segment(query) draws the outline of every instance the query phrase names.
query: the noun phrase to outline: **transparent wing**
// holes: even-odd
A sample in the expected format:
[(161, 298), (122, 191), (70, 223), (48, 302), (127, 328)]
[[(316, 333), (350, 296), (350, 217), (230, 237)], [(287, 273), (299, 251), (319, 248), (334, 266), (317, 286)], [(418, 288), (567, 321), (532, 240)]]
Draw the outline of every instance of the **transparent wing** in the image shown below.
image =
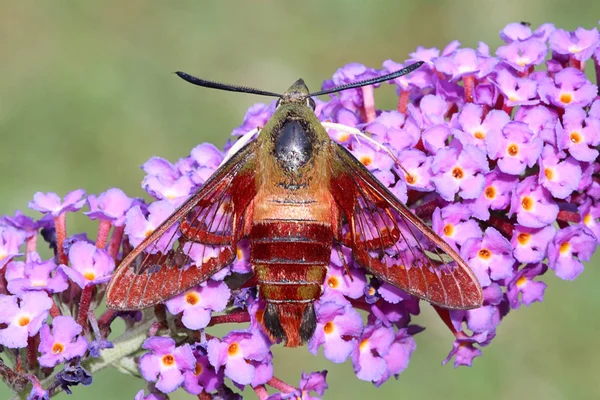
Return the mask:
[(204, 281), (223, 268), (232, 263), (235, 258), (237, 242), (243, 237), (245, 212), (254, 197), (256, 190), (254, 180), (256, 143), (252, 142), (243, 148), (213, 174), (200, 189), (170, 216), (151, 234), (130, 253), (122, 261), (109, 285), (107, 293), (107, 306), (114, 309), (126, 310), (146, 308), (164, 301)]
[(338, 234), (340, 241), (353, 250), (353, 257), (361, 266), (378, 278), (416, 296), (443, 307), (454, 309), (467, 309), (479, 307), (483, 301), (482, 290), (474, 274), (468, 266), (452, 248), (404, 205), (386, 188), (347, 150), (333, 141), (333, 152), (331, 192), (347, 223)]

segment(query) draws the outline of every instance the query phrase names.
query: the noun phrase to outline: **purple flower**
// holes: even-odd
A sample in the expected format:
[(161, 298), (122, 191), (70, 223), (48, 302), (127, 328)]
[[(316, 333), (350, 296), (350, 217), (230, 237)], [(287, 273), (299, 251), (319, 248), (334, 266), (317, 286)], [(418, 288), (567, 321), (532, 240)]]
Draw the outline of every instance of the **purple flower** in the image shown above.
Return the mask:
[(254, 380), (256, 371), (256, 366), (247, 361), (261, 361), (265, 359), (269, 356), (269, 345), (268, 341), (264, 335), (258, 331), (252, 332), (248, 332), (232, 331), (220, 340), (216, 338), (209, 340), (207, 350), (210, 363), (217, 370), (224, 366), (224, 371), (225, 375), (239, 385), (244, 385), (249, 384)]
[(432, 181), (436, 187), (436, 190), (445, 200), (452, 201), (457, 193), (464, 199), (473, 199), (480, 196), (485, 180), (483, 173), (488, 172), (488, 164), (484, 152), (474, 146), (468, 145), (461, 150), (450, 147), (439, 150), (434, 158), (431, 168), (434, 174)]
[(315, 309), (317, 317), (317, 326), (314, 334), (308, 343), (308, 348), (311, 353), (317, 354), (320, 346), (324, 345), (324, 356), (331, 361), (335, 363), (341, 363), (345, 361), (353, 350), (356, 342), (356, 338), (362, 332), (363, 326), (362, 318), (355, 309), (350, 306), (349, 302), (331, 297), (332, 301), (327, 301), (327, 298), (323, 297), (315, 303)]
[(555, 75), (553, 80), (549, 77), (542, 79), (539, 83), (538, 92), (540, 97), (544, 103), (564, 108), (568, 106), (585, 106), (590, 104), (597, 94), (597, 86), (588, 81), (584, 73), (574, 68), (569, 67), (562, 70)]
[(574, 191), (578, 189), (582, 174), (581, 168), (578, 161), (571, 157), (568, 157), (563, 160), (560, 154), (552, 146), (545, 146), (539, 162), (540, 169), (539, 176), (539, 181), (542, 186), (549, 190), (553, 197), (560, 199), (564, 199), (570, 195)]
[(149, 393), (146, 397), (144, 394), (144, 390), (139, 390), (134, 397), (134, 400), (168, 400), (168, 398), (166, 395), (159, 392), (153, 392)]
[(581, 226), (570, 226), (559, 231), (549, 245), (548, 250), (548, 264), (550, 268), (554, 270), (557, 276), (562, 279), (573, 280), (582, 272), (584, 267), (581, 261), (589, 261), (595, 249), (597, 243), (594, 234), (586, 228)]
[(593, 204), (592, 199), (587, 199), (578, 209), (579, 213), (581, 217), (581, 220), (586, 227), (593, 232), (596, 238), (600, 243), (600, 225), (598, 221), (600, 217), (600, 204)]
[[(193, 170), (193, 165), (189, 166), (190, 171), (183, 175), (179, 168), (188, 169), (187, 164), (184, 168), (182, 161), (175, 166), (168, 161), (159, 157), (153, 157), (145, 163), (142, 168), (147, 174), (142, 183), (142, 187), (151, 195), (160, 200), (167, 200), (172, 203), (178, 203), (187, 198), (195, 185), (191, 178), (188, 174)], [(189, 159), (184, 159), (186, 160), (193, 164), (193, 160)]]
[(0, 294), (0, 321), (5, 327), (0, 329), (0, 344), (9, 348), (23, 348), (27, 346), (27, 338), (37, 334), (46, 318), (52, 305), (52, 301), (45, 292), (28, 292), (19, 297)]
[(576, 59), (583, 62), (590, 58), (600, 43), (600, 35), (596, 27), (589, 30), (579, 27), (572, 33), (562, 29), (555, 29), (549, 37), (550, 49), (560, 54), (572, 55)]
[(43, 290), (52, 293), (58, 293), (67, 289), (68, 285), (67, 278), (62, 270), (57, 270), (57, 266), (53, 259), (42, 261), (36, 252), (28, 253), (28, 259), (26, 262), (14, 261), (9, 264), (6, 271), (7, 288), (11, 294), (21, 295), (28, 291), (39, 291)]
[(398, 153), (398, 159), (401, 160), (402, 166), (405, 171), (404, 176), (404, 181), (409, 188), (413, 190), (426, 192), (433, 191), (433, 185), (431, 181), (431, 167), (432, 159), (426, 156), (425, 153), (415, 149), (408, 149)]
[(490, 336), (484, 332), (469, 337), (461, 333), (460, 332), (453, 344), (453, 347), (447, 357), (441, 364), (445, 364), (451, 360), (454, 356), (454, 367), (456, 368), (460, 366), (471, 366), (474, 358), (482, 355), (481, 350), (475, 346), (475, 344), (486, 345), (493, 337), (493, 335)]
[(432, 228), (438, 235), (452, 245), (455, 244), (461, 245), (471, 238), (479, 238), (483, 235), (481, 229), (476, 221), (470, 218), (471, 214), (471, 210), (466, 206), (459, 203), (449, 205), (441, 209), (437, 208), (434, 212), (432, 218)]
[(486, 138), (486, 146), (490, 159), (498, 159), (498, 168), (503, 172), (514, 175), (518, 175), (522, 174), (527, 166), (532, 167), (536, 162), (542, 150), (542, 141), (533, 134), (526, 124), (512, 121), (505, 125), (501, 132), (495, 131), (490, 133)]
[[(128, 235), (130, 243), (134, 247), (138, 245), (158, 227), (175, 209), (174, 205), (167, 201), (158, 201), (148, 205), (148, 216), (146, 217), (139, 206), (135, 206), (128, 211), (126, 217), (126, 221), (125, 234)], [(170, 244), (179, 237), (179, 232), (175, 223), (154, 245), (148, 246), (147, 251), (152, 254), (159, 252), (164, 253), (170, 249)]]
[(205, 328), (211, 320), (211, 311), (223, 311), (227, 305), (231, 293), (227, 285), (223, 282), (218, 282), (209, 280), (165, 302), (165, 304), (170, 312), (175, 315), (183, 312), (182, 319), (182, 323), (188, 328), (194, 330)]
[(23, 253), (19, 253), (20, 246), (24, 244), (25, 240), (25, 235), (23, 231), (7, 226), (0, 226), (0, 270), (15, 257), (19, 256)]
[(199, 145), (192, 149), (190, 153), (190, 157), (195, 160), (198, 165), (203, 168), (209, 168), (214, 170), (218, 168), (223, 160), (224, 155), (217, 147), (210, 143), (204, 143)]
[(538, 184), (535, 176), (531, 176), (526, 178), (517, 185), (516, 189), (513, 193), (509, 215), (511, 216), (516, 213), (518, 223), (529, 228), (540, 228), (550, 224), (555, 221), (559, 210), (558, 206), (552, 199), (548, 191)]
[(563, 124), (556, 123), (556, 136), (559, 149), (568, 151), (570, 155), (578, 161), (589, 162), (595, 161), (599, 153), (596, 148), (600, 142), (600, 120), (592, 117), (586, 118), (586, 114), (584, 110), (579, 107), (567, 107), (563, 116)]
[(535, 134), (533, 135), (543, 140), (544, 143), (548, 143), (556, 146), (556, 141), (555, 128), (558, 120), (558, 116), (556, 110), (550, 109), (544, 106), (534, 106), (530, 107), (526, 106), (522, 106), (517, 109), (514, 117), (515, 121), (522, 122), (528, 125), (529, 129)]
[(540, 263), (527, 265), (519, 271), (508, 284), (506, 292), (511, 308), (515, 309), (519, 308), (521, 304), (528, 306), (535, 302), (539, 302), (543, 301), (545, 290), (547, 286), (544, 282), (533, 280), (546, 272), (547, 266)]
[(327, 293), (336, 293), (354, 299), (360, 298), (363, 294), (366, 283), (366, 277), (363, 271), (359, 268), (350, 268), (348, 273), (343, 265), (352, 265), (351, 253), (350, 249), (344, 247), (343, 250), (344, 261), (340, 258), (340, 254), (334, 249), (331, 254), (331, 263), (327, 271), (324, 288)]
[(211, 366), (207, 355), (197, 350), (194, 353), (196, 360), (196, 365), (194, 370), (184, 372), (184, 381), (183, 385), (185, 390), (189, 393), (196, 395), (200, 394), (202, 391), (211, 392), (223, 385), (223, 372), (217, 373), (212, 366)]
[(439, 71), (451, 76), (451, 80), (457, 80), (465, 75), (474, 75), (478, 78), (483, 78), (489, 74), (497, 62), (497, 59), (493, 58), (485, 57), (479, 55), (472, 49), (464, 48), (466, 49), (459, 49), (451, 55), (437, 58), (434, 62), (435, 68)]
[(69, 278), (81, 288), (83, 288), (89, 285), (94, 285), (108, 282), (115, 267), (114, 259), (103, 249), (99, 249), (87, 242), (78, 241), (70, 247), (68, 256), (71, 267), (63, 266), (59, 267)]
[(94, 195), (89, 195), (87, 200), (90, 210), (91, 211), (83, 213), (93, 220), (97, 219), (111, 221), (114, 226), (122, 226), (125, 222), (125, 215), (134, 203), (134, 199), (128, 197), (121, 189), (115, 188), (111, 188), (97, 197)]
[(472, 238), (466, 241), (461, 249), (461, 256), (468, 262), (470, 267), (476, 275), (480, 284), (484, 287), (490, 285), (492, 280), (496, 281), (509, 278), (513, 275), (513, 268), (514, 260), (512, 256), (512, 248), (511, 243), (494, 228), (490, 227), (485, 230), (483, 238)]
[(541, 228), (531, 228), (517, 224), (515, 225), (511, 241), (513, 248), (513, 254), (517, 261), (524, 263), (537, 263), (546, 258), (548, 245), (554, 237), (556, 233), (556, 229), (552, 225), (548, 225)]
[(530, 79), (517, 77), (507, 69), (502, 69), (497, 74), (496, 78), (493, 82), (499, 89), (506, 99), (506, 105), (510, 107), (525, 105), (533, 105), (539, 103), (539, 99), (537, 97), (537, 83)]
[(481, 195), (473, 201), (465, 203), (470, 205), (473, 217), (486, 221), (490, 218), (490, 210), (505, 210), (510, 204), (512, 193), (518, 181), (518, 177), (506, 174), (496, 169), (495, 169), (486, 175), (484, 186)]
[(461, 130), (455, 132), (455, 137), (464, 145), (474, 145), (485, 151), (485, 138), (492, 132), (501, 132), (502, 128), (510, 121), (510, 117), (506, 112), (499, 110), (492, 110), (484, 116), (484, 111), (483, 107), (469, 102), (458, 115), (457, 122), (457, 127)]
[(245, 115), (243, 120), (243, 124), (239, 127), (234, 129), (232, 133), (233, 136), (242, 136), (246, 133), (250, 131), (259, 127), (264, 127), (264, 126), (274, 112), (274, 108), (275, 101), (271, 105), (267, 105), (262, 103), (255, 104), (248, 109)]
[(535, 38), (528, 38), (530, 39), (514, 41), (497, 49), (496, 55), (506, 63), (519, 72), (523, 73), (533, 66), (541, 64), (544, 60), (547, 52), (547, 48), (545, 43)]
[(40, 365), (47, 367), (53, 367), (58, 364), (76, 357), (81, 357), (86, 352), (88, 343), (86, 338), (81, 334), (82, 328), (72, 317), (64, 316), (57, 316), (52, 321), (52, 333), (49, 325), (44, 325), (41, 329), (41, 337), (38, 349), (42, 355), (39, 358)]
[(173, 339), (165, 337), (151, 337), (146, 339), (142, 347), (150, 352), (142, 356), (139, 363), (142, 376), (147, 380), (151, 382), (156, 382), (156, 388), (164, 393), (170, 393), (182, 385), (184, 381), (184, 377), (183, 373), (186, 371), (194, 371), (196, 367), (196, 360), (192, 351), (191, 347), (187, 344), (177, 347)]
[(356, 374), (359, 379), (369, 381), (379, 381), (384, 375), (387, 369), (384, 357), (388, 352), (394, 340), (394, 329), (390, 327), (379, 326), (379, 327), (371, 325), (366, 327), (362, 335), (359, 343), (354, 349), (351, 355), (354, 368)]
[(69, 193), (65, 196), (64, 201), (55, 193), (50, 192), (48, 193), (37, 192), (34, 196), (33, 201), (29, 201), (29, 208), (44, 213), (50, 213), (53, 217), (57, 217), (65, 212), (76, 212), (84, 206), (85, 202), (85, 192), (82, 188)]

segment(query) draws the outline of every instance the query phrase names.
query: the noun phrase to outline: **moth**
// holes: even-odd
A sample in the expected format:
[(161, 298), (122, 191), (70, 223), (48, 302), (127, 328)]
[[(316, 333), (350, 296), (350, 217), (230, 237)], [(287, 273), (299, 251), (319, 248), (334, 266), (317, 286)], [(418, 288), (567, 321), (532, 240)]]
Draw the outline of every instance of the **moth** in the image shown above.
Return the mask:
[(201, 187), (139, 245), (125, 256), (108, 286), (107, 306), (119, 310), (134, 310), (156, 305), (205, 281), (235, 260), (237, 245), (244, 238), (250, 243), (250, 261), (260, 300), (264, 302), (263, 324), (272, 339), (284, 342), (287, 347), (300, 346), (312, 337), (316, 328), (315, 301), (321, 297), (332, 250), (349, 247), (354, 261), (368, 273), (432, 304), (449, 309), (469, 309), (481, 306), (483, 301), (482, 290), (474, 274), (453, 248), (443, 240), (383, 185), (345, 148), (332, 140), (316, 115), (313, 97), (378, 83), (404, 75), (419, 67), (423, 63), (416, 63), (392, 74), (311, 93), (301, 78), (282, 94), (203, 80), (181, 72), (176, 73), (188, 82), (204, 87), (278, 97), (276, 110), (254, 140), (237, 141), (239, 149), (227, 159)]

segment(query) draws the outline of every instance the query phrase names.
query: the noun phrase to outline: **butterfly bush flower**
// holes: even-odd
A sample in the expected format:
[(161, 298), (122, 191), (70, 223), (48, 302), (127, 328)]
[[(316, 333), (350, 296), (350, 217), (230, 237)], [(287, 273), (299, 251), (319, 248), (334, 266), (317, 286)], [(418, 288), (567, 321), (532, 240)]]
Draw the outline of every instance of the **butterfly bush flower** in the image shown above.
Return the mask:
[[(419, 61), (425, 63), (414, 72), (388, 82), (396, 88), (397, 102), (393, 109), (379, 109), (377, 85), (352, 89), (314, 100), (318, 119), (360, 130), (379, 146), (338, 126), (327, 129), (330, 137), (348, 149), (374, 176), (460, 254), (473, 271), (483, 289), (483, 306), (468, 310), (449, 310), (434, 306), (448, 332), (448, 356), (441, 362), (470, 367), (492, 342), (500, 325), (517, 309), (543, 302), (545, 293), (552, 290), (546, 279), (548, 273), (569, 281), (582, 274), (600, 239), (600, 162), (600, 100), (597, 86), (600, 68), (600, 35), (597, 27), (564, 30), (547, 23), (535, 28), (522, 23), (510, 23), (499, 32), (504, 44), (495, 49), (482, 42), (474, 50), (454, 41), (442, 49), (419, 47), (404, 60), (385, 60), (380, 68), (351, 63), (338, 69), (323, 89), (384, 75)], [(141, 166), (145, 174), (142, 186), (154, 200), (148, 202), (131, 197), (119, 187), (89, 195), (81, 188), (64, 195), (36, 192), (28, 207), (42, 215), (32, 219), (20, 211), (0, 218), (0, 341), (7, 365), (0, 365), (5, 382), (22, 397), (41, 400), (92, 382), (95, 372), (110, 365), (120, 365), (146, 381), (148, 388), (137, 393), (135, 399), (164, 399), (178, 387), (199, 398), (235, 398), (230, 386), (251, 388), (259, 399), (315, 399), (327, 390), (326, 371), (303, 373), (297, 387), (279, 379), (278, 361), (270, 349), (277, 344), (264, 328), (265, 306), (256, 289), (250, 242), (243, 238), (231, 249), (227, 216), (232, 214), (221, 198), (203, 217), (177, 221), (141, 255), (152, 260), (142, 272), (137, 261), (130, 264), (130, 273), (151, 274), (170, 268), (187, 278), (194, 265), (210, 266), (224, 258), (231, 264), (204, 282), (186, 281), (186, 291), (146, 311), (120, 311), (101, 308), (107, 284), (118, 264), (152, 233), (217, 170), (235, 141), (245, 133), (263, 128), (276, 109), (276, 101), (251, 106), (223, 150), (208, 143), (198, 144), (187, 156), (173, 162), (154, 156)], [(414, 336), (425, 328), (414, 324), (425, 302), (368, 273), (353, 258), (352, 251), (344, 241), (332, 251), (321, 297), (313, 303), (317, 328), (303, 351), (323, 355), (332, 363), (351, 363), (357, 378), (379, 386), (408, 368), (411, 356), (418, 356)], [(77, 212), (97, 224), (96, 238), (69, 231), (69, 220)], [(195, 243), (188, 224), (199, 224), (219, 244)], [(394, 265), (408, 254), (390, 247), (377, 254), (380, 260)], [(125, 321), (125, 334), (111, 336), (114, 320)], [(211, 326), (234, 323), (235, 329), (218, 336)], [(55, 254), (40, 257), (40, 243), (46, 242)], [(153, 291), (178, 283), (167, 280), (148, 286)], [(584, 72), (590, 65), (597, 75), (591, 81)], [(342, 221), (342, 235), (350, 239), (348, 226)], [(368, 226), (370, 236), (384, 225)]]

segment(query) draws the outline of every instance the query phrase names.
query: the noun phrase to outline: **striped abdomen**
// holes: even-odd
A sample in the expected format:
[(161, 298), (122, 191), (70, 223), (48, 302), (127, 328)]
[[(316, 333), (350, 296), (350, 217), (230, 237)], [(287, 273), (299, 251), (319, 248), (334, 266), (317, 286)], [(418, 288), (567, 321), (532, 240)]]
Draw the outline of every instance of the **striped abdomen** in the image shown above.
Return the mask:
[(260, 296), (267, 302), (263, 320), (265, 326), (272, 336), (286, 341), (286, 346), (297, 347), (312, 337), (316, 326), (316, 318), (312, 303), (321, 296), (322, 287), (330, 260), (333, 236), (332, 227), (328, 224), (303, 220), (286, 220), (261, 221), (253, 226), (249, 237), (251, 248), (251, 260), (258, 283)]

